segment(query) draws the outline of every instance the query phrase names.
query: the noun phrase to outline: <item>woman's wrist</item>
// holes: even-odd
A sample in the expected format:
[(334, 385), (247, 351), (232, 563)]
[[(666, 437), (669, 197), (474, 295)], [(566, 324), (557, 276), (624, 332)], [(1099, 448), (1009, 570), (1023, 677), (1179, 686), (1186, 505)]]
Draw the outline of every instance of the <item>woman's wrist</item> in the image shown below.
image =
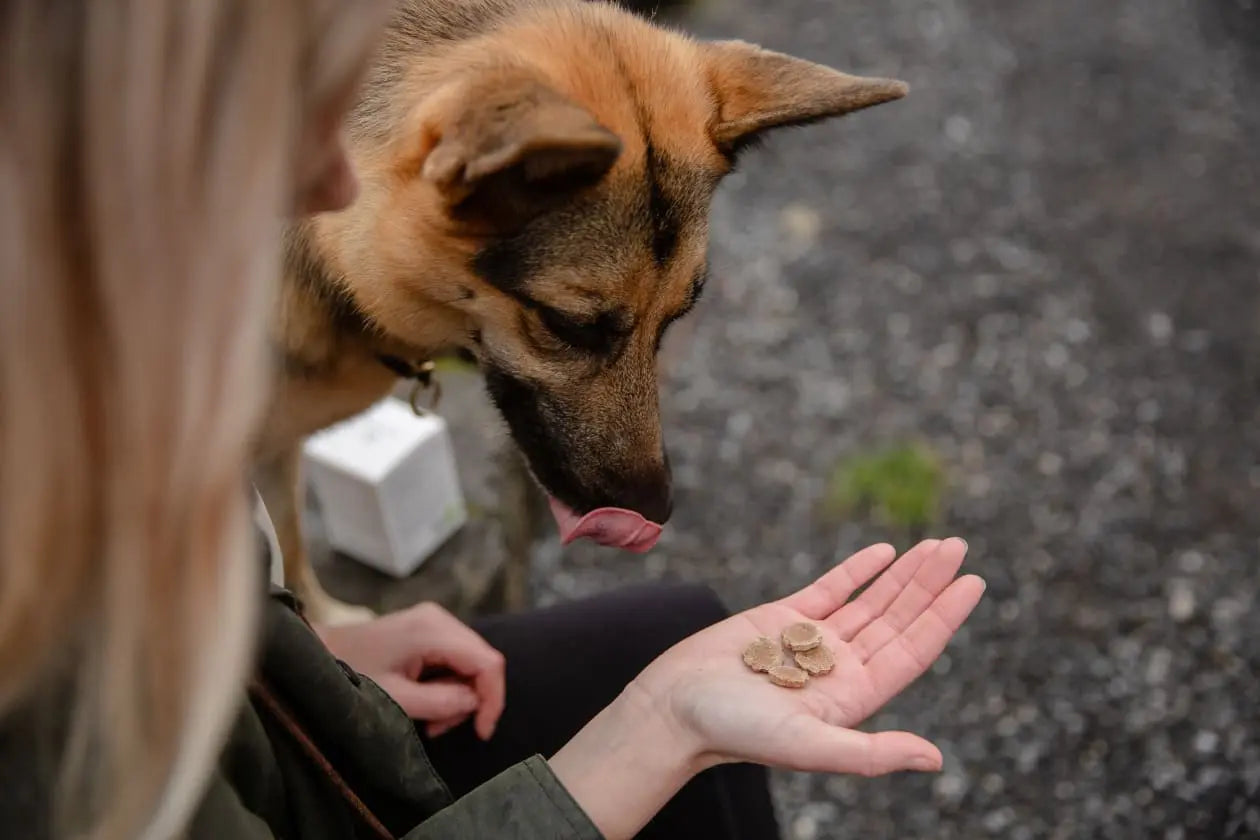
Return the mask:
[(697, 739), (674, 720), (665, 698), (657, 698), (633, 682), (548, 761), (553, 772), (608, 840), (630, 840), (694, 775), (716, 763), (701, 747)]

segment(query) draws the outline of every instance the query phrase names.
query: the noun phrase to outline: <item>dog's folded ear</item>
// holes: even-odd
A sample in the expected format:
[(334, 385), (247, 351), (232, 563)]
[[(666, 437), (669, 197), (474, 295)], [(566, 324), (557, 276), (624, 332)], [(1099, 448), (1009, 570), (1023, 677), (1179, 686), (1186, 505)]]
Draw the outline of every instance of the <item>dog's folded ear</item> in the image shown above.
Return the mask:
[(599, 180), (614, 165), (623, 147), (617, 136), (601, 126), (587, 110), (535, 78), (518, 70), (507, 69), (478, 73), (445, 86), (420, 107), (421, 153), (411, 161), (411, 168), (440, 191), (452, 217), (499, 226), (523, 223), (555, 202)]
[(701, 44), (711, 87), (718, 103), (717, 116), (711, 131), (713, 141), (723, 152), (732, 155), (770, 129), (811, 123), (901, 98), (908, 92), (907, 84), (898, 80), (852, 76), (824, 66), (771, 51), (741, 41), (724, 41)]

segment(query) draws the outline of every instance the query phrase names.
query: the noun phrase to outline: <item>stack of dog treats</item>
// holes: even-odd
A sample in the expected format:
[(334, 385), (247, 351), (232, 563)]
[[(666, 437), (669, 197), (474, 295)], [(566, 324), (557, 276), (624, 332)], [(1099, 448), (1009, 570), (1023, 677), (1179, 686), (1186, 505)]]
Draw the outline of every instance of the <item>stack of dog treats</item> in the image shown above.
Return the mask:
[(802, 622), (791, 625), (782, 631), (780, 643), (766, 636), (761, 636), (750, 643), (743, 653), (743, 662), (754, 671), (766, 674), (772, 683), (787, 688), (804, 688), (811, 678), (829, 673), (835, 666), (834, 652), (824, 644), (820, 627), (810, 622)]

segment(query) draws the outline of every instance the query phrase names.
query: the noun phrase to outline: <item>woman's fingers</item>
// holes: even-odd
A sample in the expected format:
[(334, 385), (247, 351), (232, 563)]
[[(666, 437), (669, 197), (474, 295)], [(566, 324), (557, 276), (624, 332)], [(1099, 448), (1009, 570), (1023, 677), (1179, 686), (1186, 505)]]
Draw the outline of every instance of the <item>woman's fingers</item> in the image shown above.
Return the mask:
[(851, 556), (839, 565), (805, 588), (779, 602), (783, 606), (790, 608), (813, 620), (824, 620), (845, 604), (854, 592), (884, 570), (896, 557), (896, 551), (891, 545), (877, 544), (866, 548)]
[(866, 664), (867, 671), (877, 692), (877, 707), (897, 694), (927, 670), (943, 651), (955, 633), (978, 604), (985, 590), (985, 582), (977, 576), (967, 575), (954, 581), (904, 631), (873, 654)]
[(924, 558), (911, 578), (903, 582), (895, 597), (884, 603), (884, 609), (874, 615), (856, 636), (850, 636), (851, 648), (860, 661), (865, 662), (906, 629), (925, 611), (956, 577), (966, 555), (967, 547), (965, 542), (955, 537), (942, 542)]
[(496, 651), (497, 659), (491, 667), (477, 674), (474, 678), (474, 685), (481, 700), (475, 720), (475, 729), (478, 735), (485, 742), (491, 738), (505, 707), (505, 666), (502, 655)]
[(503, 655), (473, 630), (441, 607), (426, 603), (417, 618), (427, 649), (424, 659), (426, 665), (445, 665), (460, 674), (471, 679), (479, 701), (475, 725), (478, 736), (485, 740), (490, 738), (504, 709), (506, 685), (506, 665)]
[(435, 739), (449, 732), (461, 724), (468, 719), (468, 715), (461, 716), (440, 721), (434, 721), (426, 724), (425, 729), (426, 736), (431, 739)]
[(400, 675), (392, 674), (381, 678), (380, 685), (412, 719), (424, 721), (440, 721), (458, 717), (467, 717), (479, 708), (479, 698), (472, 688), (460, 682), (450, 681), (414, 682)]
[(896, 561), (884, 572), (857, 598), (841, 607), (827, 622), (841, 640), (850, 641), (871, 622), (884, 614), (897, 597), (904, 591), (927, 558), (931, 557), (942, 542), (934, 539), (921, 542)]

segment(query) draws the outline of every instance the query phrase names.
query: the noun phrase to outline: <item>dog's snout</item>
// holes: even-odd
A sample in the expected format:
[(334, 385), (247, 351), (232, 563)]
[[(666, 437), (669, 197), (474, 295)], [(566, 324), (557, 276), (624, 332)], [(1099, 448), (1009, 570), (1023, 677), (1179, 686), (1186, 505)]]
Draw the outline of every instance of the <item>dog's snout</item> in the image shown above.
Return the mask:
[(671, 516), (673, 507), (672, 484), (668, 470), (664, 469), (640, 476), (634, 481), (628, 482), (619, 495), (617, 506), (632, 510), (640, 514), (649, 521), (658, 524), (665, 524)]
[(649, 521), (658, 524), (666, 524), (672, 515), (673, 505), (672, 492), (667, 488), (662, 494), (646, 497), (630, 509), (636, 510)]

